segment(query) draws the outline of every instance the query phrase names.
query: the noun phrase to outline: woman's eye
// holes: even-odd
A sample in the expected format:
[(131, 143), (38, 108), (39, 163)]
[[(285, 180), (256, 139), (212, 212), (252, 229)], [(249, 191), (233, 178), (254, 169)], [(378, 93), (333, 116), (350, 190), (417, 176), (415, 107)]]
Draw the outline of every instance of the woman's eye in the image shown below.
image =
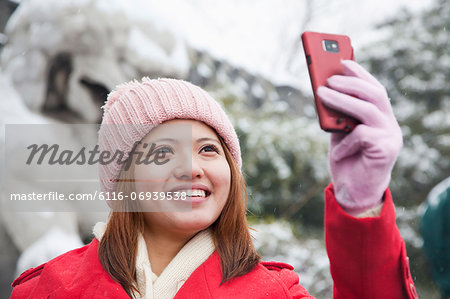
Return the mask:
[(156, 149), (155, 150), (154, 152), (162, 155), (171, 154), (175, 153), (171, 150), (173, 149), (167, 146), (162, 146), (164, 147), (160, 147)]
[(218, 148), (214, 145), (207, 145), (201, 148), (201, 152), (214, 152), (219, 153), (219, 152)]

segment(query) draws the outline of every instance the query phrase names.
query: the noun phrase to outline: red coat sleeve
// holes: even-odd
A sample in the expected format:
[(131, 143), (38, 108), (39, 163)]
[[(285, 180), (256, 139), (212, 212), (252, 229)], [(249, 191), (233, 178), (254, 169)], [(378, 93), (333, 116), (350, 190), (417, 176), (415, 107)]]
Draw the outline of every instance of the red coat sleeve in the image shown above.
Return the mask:
[(406, 255), (405, 245), (396, 225), (395, 220), (395, 211), (390, 190), (386, 191), (384, 204), (379, 217), (356, 218), (346, 214), (337, 202), (334, 196), (333, 186), (329, 185), (325, 191), (325, 232), (326, 246), (330, 262), (330, 269), (334, 284), (333, 289), (334, 299), (341, 299), (364, 298), (368, 299), (377, 298), (418, 298), (410, 273), (408, 257)]

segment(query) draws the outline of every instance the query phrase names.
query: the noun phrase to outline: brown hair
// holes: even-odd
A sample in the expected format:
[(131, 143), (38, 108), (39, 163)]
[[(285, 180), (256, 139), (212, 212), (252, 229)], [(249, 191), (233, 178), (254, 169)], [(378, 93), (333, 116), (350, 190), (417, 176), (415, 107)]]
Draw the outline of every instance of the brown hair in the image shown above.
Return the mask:
[[(260, 261), (260, 257), (253, 245), (246, 217), (247, 196), (244, 178), (233, 159), (231, 154), (221, 137), (218, 135), (231, 171), (231, 183), (228, 198), (222, 211), (217, 220), (211, 225), (215, 247), (220, 257), (222, 276), (222, 284), (232, 279), (249, 273)], [(98, 252), (100, 261), (104, 268), (111, 277), (121, 284), (127, 294), (131, 297), (133, 292), (137, 291), (136, 272), (135, 266), (136, 260), (138, 232), (143, 233), (144, 223), (143, 213), (137, 212), (116, 212), (112, 211), (109, 218), (106, 230), (100, 242)], [(133, 179), (134, 163), (131, 163), (130, 169), (121, 172), (115, 192), (123, 192), (129, 194), (134, 191), (132, 185), (128, 183)], [(131, 201), (118, 201), (114, 204), (119, 205), (119, 211), (133, 211)]]

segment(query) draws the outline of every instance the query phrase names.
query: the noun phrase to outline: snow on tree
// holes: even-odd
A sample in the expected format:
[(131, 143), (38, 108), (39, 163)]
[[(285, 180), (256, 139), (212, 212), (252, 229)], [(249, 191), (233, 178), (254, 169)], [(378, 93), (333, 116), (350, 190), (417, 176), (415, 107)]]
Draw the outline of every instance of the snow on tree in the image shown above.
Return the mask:
[(390, 186), (395, 197), (397, 208), (397, 223), (408, 248), (408, 254), (411, 259), (411, 269), (419, 284), (418, 289), (432, 288), (424, 285), (431, 284), (426, 270), (427, 266), (422, 249), (423, 240), (418, 230), (422, 211), (420, 206), (433, 186), (447, 177), (450, 172), (450, 86), (447, 81), (450, 76), (450, 18), (450, 2), (445, 0), (437, 0), (431, 8), (419, 14), (413, 14), (405, 12), (396, 18), (381, 25), (379, 29), (389, 32), (384, 39), (366, 48), (364, 59), (373, 75), (379, 79), (387, 89), (391, 99), (394, 111), (402, 129), (404, 137), (404, 146), (393, 172)]
[[(320, 130), (314, 112), (310, 116), (291, 113), (289, 105), (269, 93), (259, 108), (250, 107), (239, 85), (226, 85), (214, 86), (212, 90), (213, 95), (223, 103), (224, 107), (229, 113), (239, 136), (244, 160), (243, 171), (248, 185), (249, 201), (250, 210), (258, 216), (271, 216), (295, 219), (311, 220), (315, 224), (322, 225), (323, 207), (323, 188), (329, 183), (328, 164), (328, 141), (329, 135)], [(313, 210), (301, 210), (307, 206)]]
[(404, 148), (400, 155), (393, 176), (392, 188), (399, 203), (405, 204), (422, 202), (433, 185), (445, 178), (450, 172), (450, 86), (447, 81), (450, 76), (450, 54), (448, 50), (450, 46), (450, 1), (439, 0), (433, 8), (417, 16), (405, 12), (402, 16), (383, 25), (382, 29), (388, 29), (392, 32), (386, 39), (368, 47), (365, 52), (367, 62), (371, 71), (386, 87), (392, 101), (394, 111), (402, 128), (404, 136)]

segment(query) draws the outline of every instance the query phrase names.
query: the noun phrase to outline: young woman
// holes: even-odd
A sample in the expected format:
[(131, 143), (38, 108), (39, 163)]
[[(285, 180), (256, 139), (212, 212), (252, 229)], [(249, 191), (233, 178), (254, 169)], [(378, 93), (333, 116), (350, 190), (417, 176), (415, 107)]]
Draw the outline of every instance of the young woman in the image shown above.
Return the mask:
[[(184, 81), (170, 79), (144, 80), (131, 82), (120, 86), (110, 94), (104, 108), (104, 115), (99, 135), (101, 150), (113, 152), (120, 150), (129, 163), (120, 163), (124, 159), (100, 166), (101, 191), (118, 193), (124, 200), (114, 201), (107, 224), (98, 223), (94, 229), (95, 238), (89, 245), (64, 254), (39, 267), (27, 271), (14, 282), (13, 298), (292, 298), (312, 298), (299, 283), (299, 279), (290, 265), (274, 262), (262, 262), (252, 243), (245, 216), (246, 206), (245, 186), (241, 171), (242, 164), (238, 139), (231, 123), (217, 102), (201, 89)], [(388, 185), (392, 168), (402, 144), (401, 132), (394, 116), (385, 90), (378, 81), (354, 61), (343, 61), (344, 75), (330, 77), (327, 87), (321, 87), (318, 92), (326, 105), (356, 118), (362, 122), (349, 134), (331, 133), (330, 167), (333, 183), (326, 189), (325, 222), (326, 244), (331, 264), (335, 298), (416, 298), (403, 241), (395, 224), (394, 207)]]

